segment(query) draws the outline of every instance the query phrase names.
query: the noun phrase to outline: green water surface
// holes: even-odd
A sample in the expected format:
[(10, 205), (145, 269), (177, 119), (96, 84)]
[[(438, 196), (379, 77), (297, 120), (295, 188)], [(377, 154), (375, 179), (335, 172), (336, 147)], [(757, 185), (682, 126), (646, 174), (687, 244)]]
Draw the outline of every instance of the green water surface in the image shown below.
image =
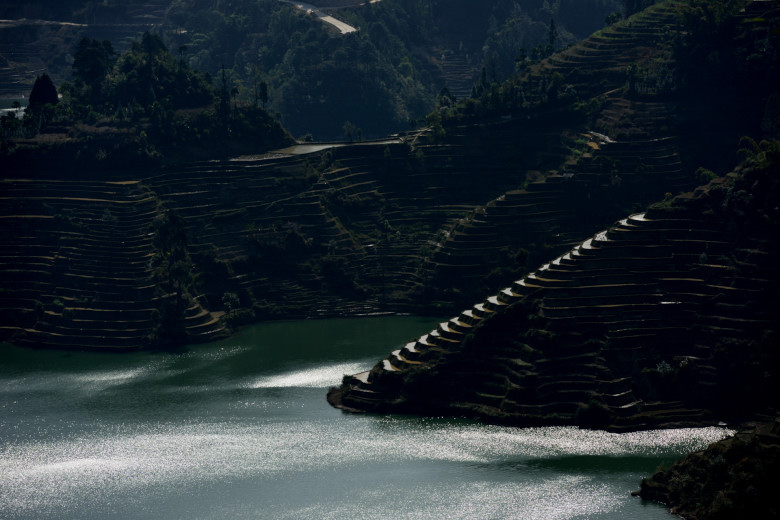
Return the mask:
[(671, 519), (665, 508), (630, 497), (630, 492), (660, 464), (725, 436), (729, 432), (716, 428), (669, 430), (619, 435), (566, 428), (500, 428), (464, 420), (347, 414), (330, 407), (325, 400), (326, 388), (339, 383), (343, 375), (368, 369), (380, 358), (436, 325), (436, 320), (411, 317), (374, 318), (268, 323), (248, 328), (230, 339), (191, 347), (177, 353), (100, 354), (26, 350), (0, 344), (0, 519), (372, 519), (418, 518), (423, 519)]

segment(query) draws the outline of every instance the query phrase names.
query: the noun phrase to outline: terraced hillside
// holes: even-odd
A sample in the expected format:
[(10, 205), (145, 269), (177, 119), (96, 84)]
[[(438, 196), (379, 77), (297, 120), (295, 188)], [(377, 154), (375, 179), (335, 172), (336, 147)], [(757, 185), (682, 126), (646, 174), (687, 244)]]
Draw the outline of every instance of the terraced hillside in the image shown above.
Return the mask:
[[(444, 83), (452, 95), (457, 99), (462, 99), (470, 96), (478, 71), (474, 64), (470, 62), (468, 53), (443, 50), (440, 54), (439, 66), (442, 72)], [(440, 49), (435, 49), (439, 54)]]
[(713, 424), (721, 420), (735, 420), (773, 411), (778, 388), (778, 336), (780, 284), (777, 195), (777, 163), (764, 169), (747, 168), (735, 181), (722, 179), (642, 213), (633, 214), (592, 237), (393, 353), (367, 372), (346, 378), (343, 385), (329, 393), (331, 403), (349, 410), (435, 414), (464, 414), (512, 424), (571, 424), (620, 430), (665, 426)]
[[(663, 34), (678, 2), (665, 2), (542, 63), (501, 89), (527, 95), (521, 107), (445, 121), (443, 127), (382, 141), (314, 147), (306, 154), (288, 151), (226, 160), (181, 163), (147, 171), (77, 171), (66, 174), (58, 167), (3, 172), (2, 199), (3, 303), (0, 325), (4, 338), (24, 344), (80, 348), (147, 348), (177, 337), (179, 342), (206, 339), (239, 325), (263, 319), (396, 312), (453, 312), (503, 288), (546, 259), (559, 256), (631, 211), (694, 186), (693, 171), (705, 154), (680, 129), (675, 95), (648, 90), (638, 97), (626, 83), (625, 61), (665, 46)], [(186, 252), (172, 277), (157, 232), (161, 218), (180, 216)], [(568, 100), (532, 99), (532, 85), (548, 82), (553, 68), (566, 78), (559, 91), (580, 93)], [(585, 51), (605, 38), (616, 41), (609, 55)], [(768, 27), (772, 19), (751, 19), (751, 27)], [(573, 55), (579, 56), (577, 66), (567, 64)], [(114, 311), (133, 310), (132, 318)], [(103, 135), (100, 146), (111, 146)], [(626, 28), (638, 28), (636, 38)]]
[[(503, 248), (512, 256), (521, 248), (539, 253), (535, 261), (568, 247), (599, 226), (606, 226), (635, 203), (646, 204), (668, 192), (676, 193), (693, 188), (693, 178), (685, 173), (679, 152), (674, 99), (647, 95), (640, 101), (626, 88), (626, 69), (631, 64), (667, 52), (664, 33), (676, 23), (680, 2), (664, 2), (539, 63), (504, 89), (504, 97), (513, 98), (503, 103), (506, 114), (491, 125), (490, 138), (507, 149), (526, 138), (515, 129), (523, 126), (547, 137), (546, 143), (538, 138), (534, 156), (540, 164), (527, 166), (527, 179), (483, 204), (469, 220), (457, 224), (446, 232), (446, 239), (433, 253), (425, 271), (438, 289), (446, 289), (439, 280), (458, 279), (462, 281), (458, 289), (468, 299), (495, 288), (484, 285), (485, 273), (518, 267), (494, 251)], [(447, 141), (464, 145), (475, 137), (472, 128), (448, 128)], [(589, 119), (567, 112), (573, 101), (591, 106), (592, 113)], [(473, 243), (482, 244), (481, 249), (474, 249)], [(544, 164), (545, 155), (554, 159)], [(502, 134), (512, 136), (502, 140)]]
[[(441, 230), (457, 219), (465, 218), (473, 208), (506, 185), (522, 182), (522, 174), (503, 165), (516, 159), (536, 141), (497, 162), (472, 149), (447, 145), (412, 149), (400, 139), (338, 146), (314, 155), (241, 158), (226, 162), (202, 162), (157, 175), (144, 181), (159, 197), (161, 204), (183, 216), (187, 224), (190, 250), (201, 270), (214, 270), (205, 298), (219, 308), (223, 292), (236, 292), (247, 315), (282, 317), (370, 313), (419, 309), (419, 303), (410, 303), (410, 295), (420, 292), (425, 282), (419, 272), (424, 255)], [(491, 171), (491, 182), (470, 174), (478, 170)]]
[(134, 0), (113, 5), (89, 3), (82, 8), (66, 3), (54, 6), (38, 3), (0, 2), (0, 43), (0, 98), (12, 98), (20, 101), (28, 96), (36, 77), (45, 72), (54, 78), (56, 83), (72, 78), (72, 54), (77, 42), (84, 37), (111, 41), (117, 51), (122, 52), (128, 48), (131, 40), (148, 31), (160, 26), (164, 19), (171, 0)]
[[(432, 253), (423, 271), (436, 289), (447, 290), (447, 280), (459, 279), (458, 289), (465, 299), (495, 289), (496, 277), (504, 277), (525, 266), (512, 259), (518, 255), (530, 255), (528, 260), (541, 261), (545, 256), (564, 251), (600, 226), (605, 226), (633, 205), (643, 206), (667, 192), (675, 193), (690, 188), (694, 177), (685, 174), (674, 137), (616, 142), (603, 135), (584, 131), (578, 139), (589, 151), (558, 166), (540, 179), (534, 179), (534, 170), (527, 171), (527, 179), (475, 209), (470, 216), (455, 223), (445, 232), (445, 238)], [(568, 157), (566, 146), (575, 146), (574, 139), (560, 140), (560, 134), (553, 134), (558, 142), (549, 141), (542, 146), (551, 156)], [(437, 295), (433, 291), (429, 297), (436, 299)], [(485, 278), (492, 271), (496, 276)], [(505, 251), (498, 256), (495, 251)]]
[[(539, 156), (532, 151), (553, 144), (565, 152), (560, 132), (538, 133), (537, 125), (515, 127), (512, 132), (501, 126), (478, 129), (471, 142), (413, 147), (401, 140), (338, 146), (312, 155), (273, 155), (191, 163), (136, 175), (126, 172), (104, 173), (105, 181), (92, 180), (93, 175), (66, 180), (54, 172), (2, 181), (4, 262), (0, 271), (4, 283), (2, 324), (5, 337), (23, 344), (83, 348), (146, 348), (160, 343), (162, 333), (171, 326), (172, 285), (160, 266), (166, 255), (159, 247), (156, 223), (169, 212), (181, 217), (191, 269), (188, 284), (188, 310), (182, 316), (180, 341), (207, 339), (224, 331), (225, 322), (236, 325), (261, 319), (362, 314), (451, 308), (466, 292), (424, 301), (419, 294), (435, 294), (438, 287), (454, 287), (445, 268), (461, 274), (467, 268), (476, 288), (482, 284), (490, 262), (484, 259), (520, 234), (509, 231), (520, 226), (529, 243), (551, 242), (556, 247), (592, 232), (592, 215), (574, 217), (581, 204), (563, 176), (519, 191), (530, 169), (553, 167), (560, 155)], [(471, 243), (449, 252), (446, 237), (452, 228), (456, 234), (472, 235)], [(502, 217), (503, 234), (479, 234), (482, 221)], [(475, 209), (511, 186), (510, 199), (488, 204), (486, 213)], [(501, 156), (485, 153), (482, 139), (488, 139)], [(597, 185), (592, 191), (595, 200), (601, 197)], [(552, 188), (551, 196), (535, 186)], [(612, 211), (599, 204), (600, 214)], [(551, 229), (565, 231), (548, 237)]]
[[(627, 19), (596, 33), (580, 43), (552, 56), (520, 81), (525, 84), (526, 103), (540, 103), (548, 90), (539, 86), (549, 75), (559, 73), (564, 83), (572, 86), (579, 97), (585, 99), (603, 95), (615, 94), (614, 90), (626, 84), (629, 66), (650, 62), (655, 58), (669, 53), (666, 44), (669, 32), (679, 24), (680, 7), (685, 2), (665, 1), (651, 6)], [(644, 94), (656, 93), (649, 85)], [(666, 61), (663, 66), (671, 70), (674, 66)], [(633, 90), (639, 90), (639, 86), (635, 85)], [(655, 83), (651, 87), (663, 86)]]
[[(697, 184), (692, 172), (704, 163), (724, 174), (735, 159), (723, 151), (734, 148), (741, 134), (760, 135), (756, 115), (746, 109), (737, 118), (718, 117), (720, 102), (699, 100), (675, 83), (674, 38), (684, 39), (682, 17), (686, 2), (668, 1), (659, 3), (531, 67), (514, 80), (503, 84), (476, 103), (466, 102), (452, 119), (458, 126), (446, 126), (448, 143), (466, 146), (479, 138), (473, 127), (462, 122), (478, 121), (487, 136), (482, 145), (501, 152), (522, 142), (533, 131), (537, 133), (534, 155), (540, 162), (524, 162), (526, 180), (485, 202), (468, 217), (446, 229), (420, 272), (432, 290), (425, 295), (431, 300), (456, 301), (464, 305), (482, 295), (499, 289), (498, 279), (572, 247), (575, 243), (624, 214), (660, 198), (692, 189)], [(778, 18), (778, 2), (752, 2), (734, 18), (736, 54), (748, 54), (766, 46), (765, 38)], [(460, 280), (457, 288), (448, 285), (449, 280)], [(528, 258), (525, 267), (517, 259)], [(776, 117), (765, 113), (764, 121)], [(475, 118), (481, 108), (482, 118)]]
[[(131, 349), (144, 348), (158, 344), (166, 309), (180, 304), (175, 294), (163, 292), (152, 264), (157, 251), (153, 244), (152, 224), (160, 215), (157, 201), (148, 190), (135, 181), (88, 181), (4, 179), (2, 183), (2, 253), (1, 274), (2, 333), (18, 344), (38, 347), (93, 349)], [(183, 313), (184, 338), (191, 341), (213, 338), (224, 331), (224, 324), (194, 301), (190, 301)]]

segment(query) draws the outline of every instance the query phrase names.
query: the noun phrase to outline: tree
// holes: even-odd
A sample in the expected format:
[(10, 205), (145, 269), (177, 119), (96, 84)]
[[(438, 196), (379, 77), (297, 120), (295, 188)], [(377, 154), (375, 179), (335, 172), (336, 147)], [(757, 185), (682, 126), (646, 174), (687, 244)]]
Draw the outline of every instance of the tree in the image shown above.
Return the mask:
[(54, 105), (58, 103), (58, 96), (56, 88), (48, 74), (44, 73), (41, 77), (37, 77), (29, 97), (29, 103), (30, 107), (41, 107), (47, 104)]
[(625, 16), (627, 17), (640, 11), (653, 4), (655, 0), (622, 0), (623, 7)]
[(141, 41), (141, 47), (146, 54), (151, 58), (159, 54), (167, 53), (168, 49), (162, 39), (157, 35), (146, 30), (142, 36)]
[(355, 125), (349, 121), (346, 121), (343, 126), (344, 135), (349, 139), (349, 143), (353, 141), (353, 137), (356, 129)]
[(76, 79), (84, 82), (92, 91), (93, 100), (98, 99), (100, 94), (102, 82), (108, 72), (113, 65), (115, 52), (110, 41), (106, 40), (102, 41), (94, 40), (84, 37), (77, 45), (72, 66)]
[(182, 217), (173, 211), (169, 210), (160, 218), (156, 219), (154, 223), (155, 233), (153, 241), (154, 245), (164, 257), (171, 257), (174, 262), (183, 259), (186, 254), (186, 236), (185, 223)]
[(559, 35), (558, 30), (555, 23), (551, 18), (547, 36), (548, 40), (548, 55), (552, 55), (555, 51), (555, 45)]
[(213, 89), (204, 75), (190, 69), (185, 61), (175, 59), (158, 35), (146, 32), (139, 41), (133, 41), (129, 50), (120, 57), (104, 85), (106, 102), (110, 101), (118, 106), (131, 106), (137, 103), (144, 109), (150, 109), (156, 102), (172, 109), (199, 107), (210, 104), (213, 100)]
[(606, 26), (610, 26), (618, 22), (622, 19), (622, 14), (619, 12), (613, 12), (606, 16), (604, 22)]
[(187, 45), (180, 45), (178, 49), (179, 50), (180, 62), (181, 66), (184, 66), (185, 63), (184, 56), (185, 53), (188, 49)]
[(230, 111), (231, 91), (229, 85), (225, 68), (223, 63), (221, 70), (221, 81), (218, 100), (218, 113), (223, 120), (226, 120)]
[(29, 131), (36, 133), (40, 132), (54, 115), (54, 110), (53, 105), (57, 104), (58, 100), (57, 91), (52, 81), (48, 75), (44, 74), (43, 76), (37, 77), (29, 97), (29, 105), (25, 112), (24, 122)]
[(229, 314), (240, 306), (240, 299), (235, 293), (231, 292), (225, 292), (222, 297), (222, 302), (223, 306), (227, 312)]
[(268, 84), (264, 81), (260, 81), (258, 88), (258, 96), (263, 108), (265, 108), (266, 104), (268, 101)]
[(449, 89), (445, 86), (440, 90), (438, 98), (438, 103), (439, 107), (449, 107), (455, 104), (455, 97), (451, 93)]
[(176, 262), (169, 266), (169, 282), (176, 290), (177, 302), (177, 306), (180, 306), (182, 301), (182, 296), (185, 288), (192, 280), (192, 269), (193, 265), (189, 259), (176, 261)]
[(154, 221), (155, 234), (153, 242), (159, 253), (159, 263), (162, 275), (167, 277), (168, 284), (176, 290), (178, 311), (181, 307), (182, 296), (185, 288), (192, 280), (192, 263), (186, 248), (187, 240), (186, 236), (185, 221), (176, 212), (169, 210), (162, 216)]

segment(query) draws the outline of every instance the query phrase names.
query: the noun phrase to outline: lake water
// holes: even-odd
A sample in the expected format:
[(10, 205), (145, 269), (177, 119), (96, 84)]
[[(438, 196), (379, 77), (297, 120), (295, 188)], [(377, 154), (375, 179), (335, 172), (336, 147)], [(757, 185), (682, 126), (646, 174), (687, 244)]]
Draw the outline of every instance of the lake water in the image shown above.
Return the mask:
[(727, 432), (717, 428), (658, 431), (619, 435), (566, 428), (501, 428), (463, 420), (346, 414), (330, 407), (325, 401), (326, 388), (339, 383), (343, 374), (364, 371), (386, 354), (434, 326), (436, 320), (407, 317), (376, 318), (268, 323), (249, 328), (229, 339), (172, 353), (97, 354), (26, 350), (0, 345), (0, 518), (7, 519), (357, 519), (408, 518), (431, 519), (642, 519), (673, 518), (663, 508), (628, 495), (660, 464), (723, 437)]

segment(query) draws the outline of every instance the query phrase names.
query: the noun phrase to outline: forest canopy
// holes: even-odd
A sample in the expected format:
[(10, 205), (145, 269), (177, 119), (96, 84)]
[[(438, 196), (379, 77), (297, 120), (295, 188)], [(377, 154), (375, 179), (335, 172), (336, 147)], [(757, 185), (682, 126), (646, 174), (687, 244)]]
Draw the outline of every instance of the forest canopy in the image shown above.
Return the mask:
[[(198, 75), (182, 75), (183, 66), (205, 73), (200, 77), (217, 92), (225, 85), (235, 103), (260, 104), (296, 136), (320, 140), (345, 138), (344, 126), (348, 121), (363, 137), (381, 137), (417, 126), (438, 104), (446, 87), (448, 102), (469, 97), (475, 84), (500, 82), (517, 73), (519, 64), (561, 50), (622, 15), (629, 3), (619, 0), (447, 0), (386, 0), (365, 5), (358, 1), (326, 2), (340, 7), (327, 13), (358, 30), (343, 36), (336, 28), (280, 0), (155, 0), (153, 12), (139, 0), (100, 2), (93, 0), (66, 0), (54, 3), (44, 0), (35, 0), (22, 5), (0, 5), (2, 17), (53, 19), (77, 23), (59, 28), (55, 39), (41, 44), (43, 60), (55, 84), (68, 80), (76, 90), (59, 89), (65, 97), (74, 94), (101, 114), (110, 109), (134, 112), (134, 102), (142, 107), (154, 101), (182, 106), (203, 103), (205, 90)], [(152, 36), (133, 42), (127, 21), (140, 22), (139, 11), (155, 20)], [(164, 84), (141, 92), (140, 84), (152, 78)], [(157, 53), (163, 43), (171, 53)], [(109, 33), (96, 27), (114, 27)]]
[(32, 138), (44, 132), (67, 130), (65, 141), (80, 143), (86, 147), (83, 155), (102, 161), (111, 155), (106, 149), (87, 146), (95, 134), (109, 136), (110, 145), (120, 162), (127, 158), (127, 165), (138, 159), (161, 161), (166, 151), (172, 161), (182, 153), (190, 157), (212, 154), (223, 155), (246, 144), (254, 150), (282, 146), (290, 142), (289, 137), (276, 120), (257, 104), (265, 99), (261, 91), (253, 103), (238, 103), (223, 70), (216, 89), (210, 76), (192, 68), (181, 58), (175, 58), (159, 35), (147, 31), (141, 38), (132, 42), (127, 52), (117, 56), (110, 41), (82, 38), (76, 47), (73, 60), (74, 80), (60, 84), (60, 94), (48, 74), (38, 78), (30, 94), (30, 102), (22, 119), (3, 115), (0, 126), (3, 153), (10, 153), (18, 138)]
[(445, 74), (461, 74), (470, 85), (479, 80), (480, 69), (485, 68), (491, 81), (500, 81), (515, 73), (516, 56), (524, 53), (530, 56), (535, 48), (548, 48), (551, 22), (556, 28), (555, 49), (560, 49), (604, 26), (605, 17), (621, 9), (618, 0), (586, 0), (549, 2), (537, 0), (493, 0), (478, 3), (468, 0), (433, 1), (417, 0), (386, 0), (361, 7), (339, 10), (329, 13), (359, 30), (343, 36), (326, 24), (276, 0), (206, 2), (202, 0), (175, 0), (167, 12), (165, 34), (173, 48), (182, 49), (182, 57), (192, 66), (216, 76), (224, 64), (230, 82), (237, 89), (239, 98), (252, 99), (257, 84), (264, 82), (268, 87), (269, 109), (280, 114), (282, 123), (295, 135), (310, 133), (317, 139), (343, 138), (343, 123), (349, 121), (371, 138), (409, 128), (409, 124), (426, 116), (435, 106), (440, 92), (450, 81)]

